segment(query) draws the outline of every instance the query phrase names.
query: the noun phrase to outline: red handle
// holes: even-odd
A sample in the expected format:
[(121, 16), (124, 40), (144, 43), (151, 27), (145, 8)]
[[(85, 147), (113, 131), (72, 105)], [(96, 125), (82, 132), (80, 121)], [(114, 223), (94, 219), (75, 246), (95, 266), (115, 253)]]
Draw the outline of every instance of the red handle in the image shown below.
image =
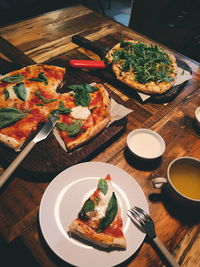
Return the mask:
[(106, 68), (106, 66), (104, 62), (105, 61), (101, 61), (87, 60), (69, 60), (69, 64), (71, 67), (78, 68), (102, 68), (100, 69)]

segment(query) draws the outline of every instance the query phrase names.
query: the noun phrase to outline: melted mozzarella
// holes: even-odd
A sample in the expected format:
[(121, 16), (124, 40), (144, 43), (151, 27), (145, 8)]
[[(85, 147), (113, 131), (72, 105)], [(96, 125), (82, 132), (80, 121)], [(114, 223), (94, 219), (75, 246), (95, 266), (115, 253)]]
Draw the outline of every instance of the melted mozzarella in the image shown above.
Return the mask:
[(97, 211), (98, 220), (99, 219), (105, 216), (106, 208), (107, 210), (108, 204), (109, 202), (113, 192), (111, 184), (108, 180), (107, 182), (108, 186), (108, 190), (106, 195), (104, 195), (101, 191), (100, 194), (100, 200), (95, 210)]
[[(8, 90), (9, 94), (9, 99), (16, 99), (17, 97), (14, 91), (14, 87), (13, 89), (14, 85), (10, 85), (8, 86), (7, 84), (6, 89)], [(26, 86), (27, 95), (26, 99), (30, 98), (29, 97), (30, 92), (30, 88), (27, 88)]]
[(76, 119), (82, 119), (86, 120), (89, 116), (91, 113), (89, 109), (86, 107), (79, 106), (72, 108), (71, 116)]

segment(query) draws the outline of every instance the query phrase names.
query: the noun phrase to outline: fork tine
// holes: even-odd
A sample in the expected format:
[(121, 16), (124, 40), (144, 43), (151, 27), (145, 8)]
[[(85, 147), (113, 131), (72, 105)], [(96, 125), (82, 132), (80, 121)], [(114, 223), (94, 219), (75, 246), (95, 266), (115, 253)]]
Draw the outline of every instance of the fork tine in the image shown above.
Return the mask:
[(139, 230), (145, 233), (144, 229), (143, 228), (141, 220), (137, 212), (132, 209), (128, 210), (128, 215), (129, 217), (135, 225)]
[(132, 210), (130, 210), (134, 217), (140, 221), (141, 221), (141, 218), (139, 213), (133, 208), (130, 209)]
[(136, 213), (138, 218), (139, 219), (140, 219), (142, 225), (145, 225), (146, 221), (146, 218), (143, 213), (142, 213), (135, 208), (137, 207), (134, 207), (130, 210), (132, 210), (132, 212)]
[(150, 216), (142, 209), (136, 206), (133, 208), (136, 208), (134, 209), (138, 211), (138, 213), (143, 214), (143, 215), (147, 221), (148, 219), (149, 222), (153, 222)]

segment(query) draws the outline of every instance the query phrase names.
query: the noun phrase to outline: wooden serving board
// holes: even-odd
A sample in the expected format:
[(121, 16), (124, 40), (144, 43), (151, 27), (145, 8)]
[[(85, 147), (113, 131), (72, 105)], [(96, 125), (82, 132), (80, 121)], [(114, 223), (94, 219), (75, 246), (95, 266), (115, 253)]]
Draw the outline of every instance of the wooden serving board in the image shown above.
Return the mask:
[[(77, 44), (85, 48), (90, 50), (99, 55), (99, 57), (103, 60), (108, 51), (115, 45), (120, 42), (122, 37), (121, 33), (114, 33), (107, 36), (106, 36), (96, 41), (91, 42), (91, 41), (79, 35), (76, 35), (72, 37), (72, 41)], [(92, 71), (94, 75), (95, 75), (108, 82), (112, 84), (113, 86), (122, 88), (125, 91), (133, 97), (137, 94), (137, 91), (130, 87), (122, 83), (121, 81), (117, 80), (115, 75), (112, 71), (110, 67), (109, 66), (105, 69), (99, 69), (95, 71)], [(147, 100), (148, 102), (157, 103), (164, 103), (172, 101), (184, 87), (186, 83), (185, 81), (184, 83), (175, 86), (165, 93), (161, 94), (153, 95)], [(184, 70), (186, 70), (192, 73), (192, 71), (188, 64), (176, 58), (178, 67), (180, 67)], [(127, 39), (132, 39), (131, 37), (125, 36), (122, 38)], [(78, 59), (82, 59), (84, 58), (80, 58)]]
[[(36, 144), (36, 145), (23, 161), (18, 168), (18, 170), (23, 170), (33, 173), (34, 172), (37, 178), (38, 173), (57, 173), (81, 161), (88, 160), (97, 153), (103, 150), (107, 146), (116, 140), (116, 139), (123, 131), (126, 126), (127, 120), (126, 117), (122, 119), (113, 123), (92, 139), (90, 141), (79, 148), (71, 152), (66, 152), (59, 144), (52, 133), (44, 140)], [(68, 91), (67, 85), (76, 84), (96, 82), (100, 82), (103, 84), (104, 82), (88, 73), (84, 73), (83, 71), (79, 71), (67, 70), (67, 74), (64, 83), (64, 85), (61, 89), (61, 93)], [(11, 149), (1, 144), (0, 147), (0, 154), (6, 165), (11, 163), (15, 158), (18, 154), (18, 152), (15, 152)], [(51, 61), (46, 62), (47, 64), (60, 66), (62, 67), (66, 67), (67, 63), (66, 57), (59, 57)], [(122, 100), (116, 95), (112, 92), (112, 97), (119, 103), (124, 104)], [(14, 64), (11, 66), (15, 69)], [(28, 139), (31, 140), (32, 136)]]

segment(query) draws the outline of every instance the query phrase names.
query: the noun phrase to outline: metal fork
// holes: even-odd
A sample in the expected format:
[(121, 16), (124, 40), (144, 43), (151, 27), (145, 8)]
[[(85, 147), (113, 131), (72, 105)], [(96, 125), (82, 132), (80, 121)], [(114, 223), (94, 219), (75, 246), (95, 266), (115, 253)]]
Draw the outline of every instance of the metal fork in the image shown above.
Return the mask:
[(162, 253), (170, 264), (171, 266), (176, 267), (180, 267), (180, 265), (178, 265), (173, 257), (169, 252), (162, 242), (159, 239), (156, 235), (154, 222), (153, 221), (151, 218), (145, 211), (138, 207), (134, 207), (129, 210), (128, 211), (128, 215), (133, 222), (142, 232), (146, 233), (149, 238), (152, 239)]

